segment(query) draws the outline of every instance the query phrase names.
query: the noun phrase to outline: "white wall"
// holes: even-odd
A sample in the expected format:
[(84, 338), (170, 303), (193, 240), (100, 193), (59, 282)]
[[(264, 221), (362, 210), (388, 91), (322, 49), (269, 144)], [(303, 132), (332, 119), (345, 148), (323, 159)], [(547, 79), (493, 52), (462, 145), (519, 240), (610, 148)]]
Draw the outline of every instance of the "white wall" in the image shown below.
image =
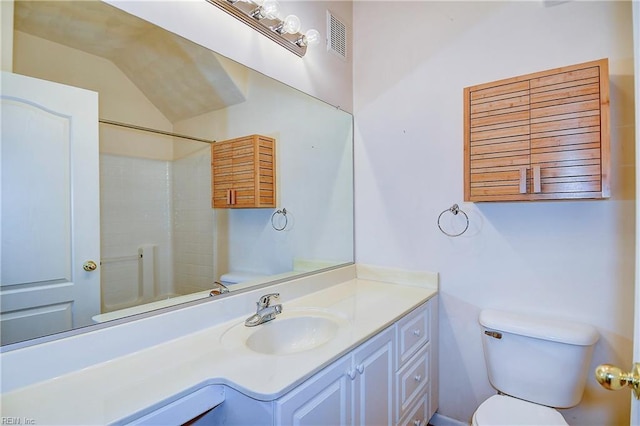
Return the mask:
[[(533, 2), (354, 2), (354, 112), (356, 120), (356, 240), (357, 262), (440, 273), (440, 414), (468, 422), (475, 408), (493, 392), (486, 376), (477, 317), (483, 307), (547, 314), (592, 323), (602, 334), (592, 366), (606, 361), (627, 367), (631, 365), (634, 259), (634, 172), (633, 65), (630, 2), (565, 2), (558, 4)], [(463, 204), (463, 140), (462, 89), (467, 86), (604, 57), (610, 58), (612, 137), (612, 198), (604, 201)], [(591, 378), (582, 405), (563, 412), (570, 425), (628, 424), (629, 395), (625, 392), (612, 393), (601, 389)], [(444, 236), (435, 224), (439, 214), (456, 202), (470, 215), (470, 230), (458, 239)]]
[(248, 101), (174, 124), (176, 131), (219, 141), (254, 134), (262, 134), (276, 139), (276, 161), (277, 209), (287, 208), (289, 223), (284, 231), (275, 231), (270, 220), (275, 209), (215, 209), (217, 229), (224, 229), (226, 234), (216, 236), (216, 253), (217, 269), (221, 274), (230, 271), (246, 271), (269, 275), (292, 271), (294, 258), (343, 264), (353, 258), (352, 232), (353, 226), (351, 210), (353, 202), (351, 131), (352, 120), (350, 115), (258, 73), (252, 73), (248, 79)]

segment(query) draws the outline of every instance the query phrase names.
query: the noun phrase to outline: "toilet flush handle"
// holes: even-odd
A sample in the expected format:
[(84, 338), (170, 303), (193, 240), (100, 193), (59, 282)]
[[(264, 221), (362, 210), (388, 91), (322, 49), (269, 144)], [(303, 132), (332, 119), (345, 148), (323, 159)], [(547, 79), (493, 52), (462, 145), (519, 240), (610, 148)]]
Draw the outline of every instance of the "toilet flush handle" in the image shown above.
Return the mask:
[(501, 339), (502, 337), (502, 333), (494, 331), (490, 331), (486, 330), (485, 332), (484, 330), (484, 334), (497, 339)]
[(640, 400), (640, 363), (635, 363), (631, 372), (625, 373), (618, 367), (608, 364), (603, 364), (598, 366), (595, 371), (595, 376), (598, 383), (606, 389), (611, 390), (619, 390), (626, 387), (631, 387), (636, 398)]

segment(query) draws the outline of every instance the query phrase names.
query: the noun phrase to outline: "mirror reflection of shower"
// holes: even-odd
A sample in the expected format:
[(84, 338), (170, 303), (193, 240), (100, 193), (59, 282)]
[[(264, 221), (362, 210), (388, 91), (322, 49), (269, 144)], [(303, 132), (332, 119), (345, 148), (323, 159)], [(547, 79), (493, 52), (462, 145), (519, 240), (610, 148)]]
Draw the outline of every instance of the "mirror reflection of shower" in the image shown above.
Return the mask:
[[(206, 290), (216, 278), (214, 267), (214, 211), (210, 206), (210, 147), (208, 143), (182, 142), (190, 148), (166, 150), (175, 154), (166, 158), (158, 158), (157, 148), (145, 155), (140, 149), (133, 155), (117, 155), (104, 153), (100, 154), (101, 232), (102, 272), (101, 276), (102, 314), (121, 309)], [(158, 138), (156, 147), (169, 143), (180, 146), (181, 141), (177, 138), (171, 139), (161, 135), (145, 136)], [(131, 142), (138, 132), (125, 130), (117, 133)], [(109, 132), (102, 132), (101, 139), (108, 137)]]

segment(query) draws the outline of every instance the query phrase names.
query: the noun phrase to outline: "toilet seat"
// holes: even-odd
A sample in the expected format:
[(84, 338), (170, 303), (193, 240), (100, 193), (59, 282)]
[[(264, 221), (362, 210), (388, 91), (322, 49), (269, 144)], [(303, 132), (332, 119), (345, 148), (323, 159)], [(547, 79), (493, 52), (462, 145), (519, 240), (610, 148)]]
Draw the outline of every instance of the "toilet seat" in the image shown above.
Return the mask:
[(517, 399), (512, 397), (501, 395), (494, 395), (482, 403), (473, 415), (472, 426), (499, 425), (511, 426), (522, 425), (534, 425), (539, 426), (546, 425), (567, 426), (568, 424), (560, 413), (552, 408)]

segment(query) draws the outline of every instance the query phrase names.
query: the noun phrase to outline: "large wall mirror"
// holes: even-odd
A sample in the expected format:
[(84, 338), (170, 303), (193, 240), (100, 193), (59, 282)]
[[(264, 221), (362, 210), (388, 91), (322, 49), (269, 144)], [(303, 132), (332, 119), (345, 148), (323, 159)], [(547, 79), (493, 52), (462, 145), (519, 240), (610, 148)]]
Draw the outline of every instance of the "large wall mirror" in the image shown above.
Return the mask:
[[(24, 269), (15, 262), (30, 262), (28, 269), (40, 269), (40, 258), (55, 258), (25, 249), (40, 243), (16, 244), (22, 230), (34, 229), (32, 216), (19, 210), (24, 197), (37, 197), (39, 183), (31, 183), (33, 191), (16, 190), (34, 166), (31, 154), (13, 155), (6, 140), (2, 144), (2, 269), (0, 277), (2, 295), (2, 345), (7, 345), (97, 324), (105, 324), (196, 300), (208, 300), (215, 281), (221, 281), (233, 292), (350, 263), (354, 260), (353, 231), (353, 124), (351, 115), (116, 8), (99, 1), (15, 1), (13, 73), (98, 92), (99, 188), (86, 187), (86, 191), (99, 191), (99, 233), (100, 259), (93, 274), (98, 274), (96, 296), (83, 319), (73, 312), (83, 301), (58, 298), (50, 304), (41, 290), (57, 280), (18, 277)], [(211, 141), (222, 141), (254, 134), (276, 139), (276, 208), (215, 209), (211, 208)], [(49, 155), (47, 162), (59, 170), (72, 169), (64, 155)], [(55, 214), (51, 205), (41, 206), (46, 216), (64, 221), (75, 213), (70, 210)], [(64, 235), (78, 231), (49, 225), (50, 232)], [(52, 252), (75, 251), (72, 241), (62, 248), (53, 245)], [(73, 281), (80, 274), (73, 265), (66, 280)], [(3, 126), (12, 119), (3, 107)], [(41, 232), (36, 238), (46, 240), (50, 235)], [(65, 200), (78, 194), (67, 194), (56, 198)]]

